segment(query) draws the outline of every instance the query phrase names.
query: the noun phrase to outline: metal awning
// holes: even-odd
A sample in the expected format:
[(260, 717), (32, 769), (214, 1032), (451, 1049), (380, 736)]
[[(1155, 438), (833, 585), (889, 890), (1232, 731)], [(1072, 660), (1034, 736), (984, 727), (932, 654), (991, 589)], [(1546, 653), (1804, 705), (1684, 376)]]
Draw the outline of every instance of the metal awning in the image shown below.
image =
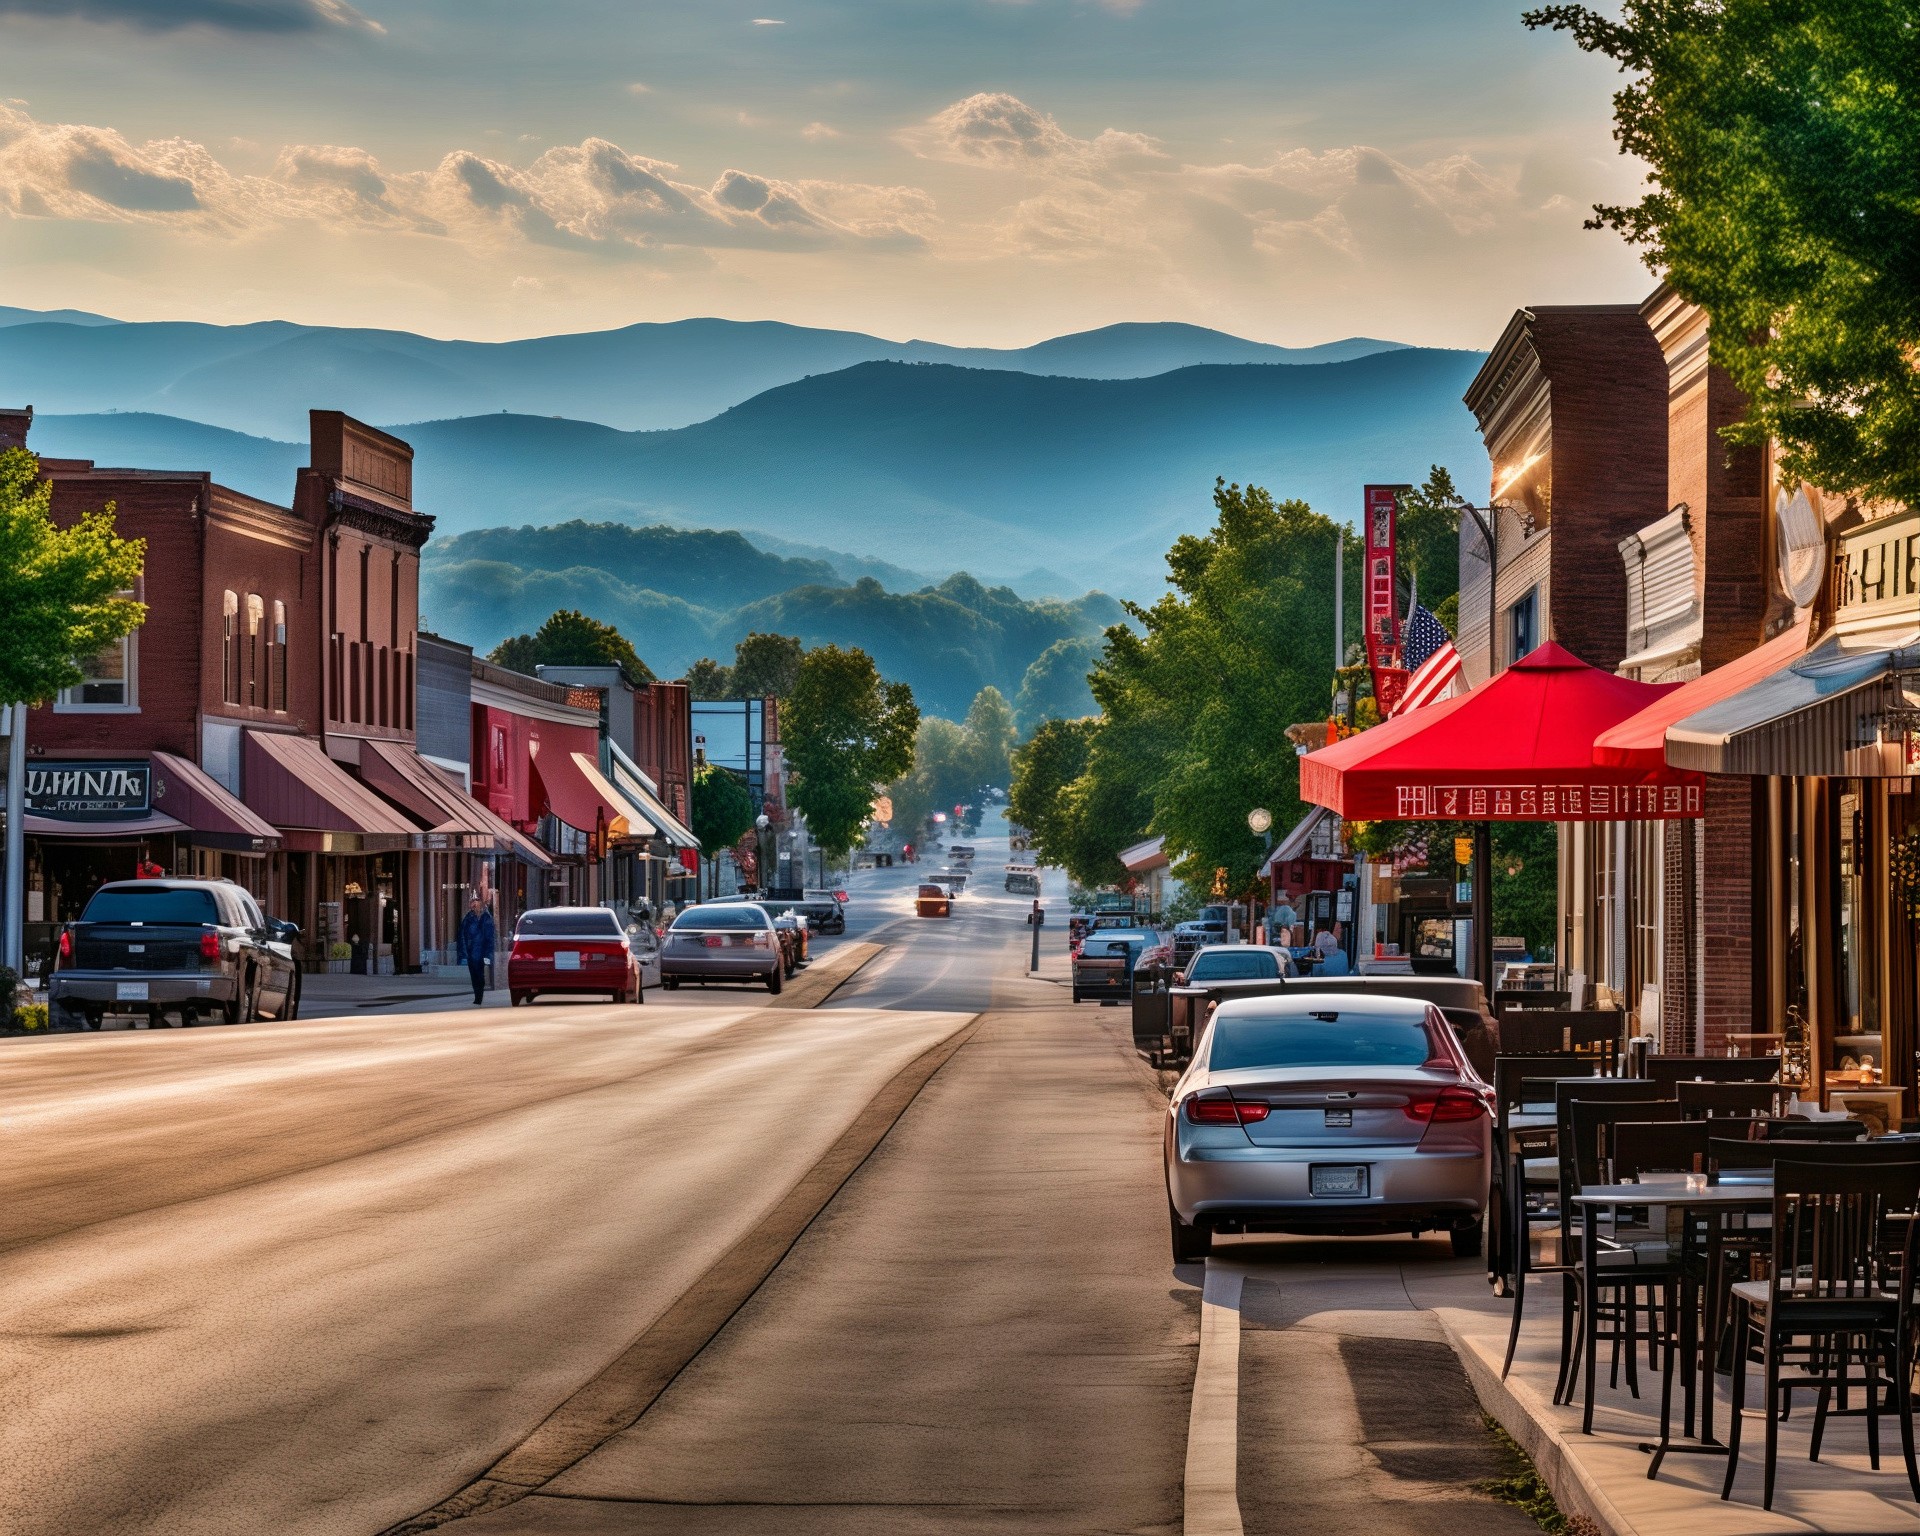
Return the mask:
[(283, 841), (277, 828), (245, 804), (193, 762), (158, 749), (150, 754), (152, 799), (156, 808), (186, 823), (193, 841), (204, 846), (263, 853), (278, 849)]
[(1666, 732), (1666, 759), (1670, 765), (1702, 772), (1756, 776), (1899, 776), (1905, 771), (1899, 743), (1888, 741), (1882, 723), (1893, 714), (1920, 709), (1920, 630), (1909, 626), (1898, 630), (1829, 634), (1801, 657), (1724, 700), (1672, 724)]
[(533, 867), (549, 867), (553, 861), (543, 848), (473, 798), (461, 787), (403, 743), (373, 739), (363, 743), (360, 772), (367, 783), (428, 825), (432, 833), (454, 837), (469, 851), (511, 853)]
[(1149, 839), (1122, 850), (1118, 855), (1119, 862), (1130, 872), (1141, 873), (1157, 868), (1167, 866), (1170, 862), (1165, 852), (1165, 838), (1161, 836)]
[(616, 744), (608, 741), (609, 777), (618, 791), (633, 802), (656, 827), (658, 836), (677, 849), (698, 849), (698, 841), (690, 829), (669, 811), (658, 795), (657, 788), (643, 770)]
[(308, 737), (249, 729), (245, 732), (244, 779), (247, 802), (276, 827), (346, 833), (383, 839), (412, 839), (422, 829), (350, 775), (329, 757), (319, 742)]

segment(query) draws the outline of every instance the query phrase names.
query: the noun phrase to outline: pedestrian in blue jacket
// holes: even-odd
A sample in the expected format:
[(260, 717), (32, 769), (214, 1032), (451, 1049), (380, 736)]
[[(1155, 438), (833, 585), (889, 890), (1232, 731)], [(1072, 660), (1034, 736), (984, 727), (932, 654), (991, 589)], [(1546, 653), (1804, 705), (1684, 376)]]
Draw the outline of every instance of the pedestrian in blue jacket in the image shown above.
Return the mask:
[(480, 895), (476, 894), (471, 897), (468, 910), (461, 923), (457, 941), (459, 958), (466, 963), (471, 978), (476, 1006), (482, 1003), (487, 977), (487, 968), (495, 953), (496, 932), (493, 920)]

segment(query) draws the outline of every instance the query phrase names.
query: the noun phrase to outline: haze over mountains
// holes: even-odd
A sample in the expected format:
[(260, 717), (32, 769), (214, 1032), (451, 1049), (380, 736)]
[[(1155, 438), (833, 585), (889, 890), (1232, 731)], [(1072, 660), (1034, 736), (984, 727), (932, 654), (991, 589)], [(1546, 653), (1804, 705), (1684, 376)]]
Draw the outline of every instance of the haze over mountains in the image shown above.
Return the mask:
[(135, 410), (177, 416), (264, 437), (303, 438), (308, 408), (321, 403), (375, 423), (403, 422), (500, 412), (564, 417), (633, 431), (689, 426), (782, 384), (872, 361), (934, 362), (974, 368), (1107, 379), (1142, 377), (1196, 364), (1330, 362), (1392, 350), (1399, 344), (1357, 337), (1306, 348), (1278, 347), (1184, 324), (1122, 324), (1013, 349), (953, 347), (927, 341), (896, 342), (856, 332), (705, 318), (497, 343), (445, 340), (396, 331), (305, 326), (275, 321), (229, 327), (183, 322), (120, 323), (80, 312), (0, 311), (0, 391), (54, 415)]

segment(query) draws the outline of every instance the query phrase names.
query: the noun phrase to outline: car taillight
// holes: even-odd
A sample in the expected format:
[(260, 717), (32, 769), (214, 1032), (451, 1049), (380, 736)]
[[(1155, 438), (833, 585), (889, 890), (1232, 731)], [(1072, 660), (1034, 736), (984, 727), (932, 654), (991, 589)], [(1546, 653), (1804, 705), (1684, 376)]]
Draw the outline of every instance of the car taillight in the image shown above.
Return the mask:
[(1264, 1120), (1270, 1114), (1270, 1106), (1264, 1102), (1246, 1102), (1225, 1098), (1204, 1098), (1196, 1096), (1186, 1100), (1186, 1114), (1191, 1123), (1203, 1125), (1244, 1125)]
[(509, 962), (526, 962), (532, 958), (530, 951), (517, 943), (511, 947), (509, 955)]
[(204, 960), (217, 960), (221, 958), (222, 950), (220, 935), (215, 931), (207, 930), (202, 933), (200, 940), (200, 954)]
[(62, 961), (71, 960), (73, 953), (72, 933), (68, 930), (62, 930), (59, 936), (58, 948), (59, 956)]
[(1471, 1121), (1488, 1112), (1487, 1105), (1479, 1094), (1463, 1087), (1448, 1087), (1432, 1098), (1409, 1100), (1403, 1109), (1408, 1118), (1421, 1123), (1446, 1123)]

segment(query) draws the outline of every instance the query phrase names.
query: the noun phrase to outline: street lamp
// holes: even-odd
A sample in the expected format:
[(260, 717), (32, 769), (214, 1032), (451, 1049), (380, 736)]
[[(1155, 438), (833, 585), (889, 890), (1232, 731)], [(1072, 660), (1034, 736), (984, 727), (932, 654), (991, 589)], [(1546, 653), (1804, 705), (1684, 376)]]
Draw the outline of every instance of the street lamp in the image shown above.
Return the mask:
[(756, 838), (756, 876), (760, 887), (763, 892), (767, 887), (766, 873), (767, 855), (766, 834), (771, 824), (771, 818), (763, 812), (755, 818)]
[(1250, 830), (1257, 835), (1266, 835), (1272, 824), (1272, 815), (1266, 808), (1255, 808), (1247, 814), (1246, 822)]

